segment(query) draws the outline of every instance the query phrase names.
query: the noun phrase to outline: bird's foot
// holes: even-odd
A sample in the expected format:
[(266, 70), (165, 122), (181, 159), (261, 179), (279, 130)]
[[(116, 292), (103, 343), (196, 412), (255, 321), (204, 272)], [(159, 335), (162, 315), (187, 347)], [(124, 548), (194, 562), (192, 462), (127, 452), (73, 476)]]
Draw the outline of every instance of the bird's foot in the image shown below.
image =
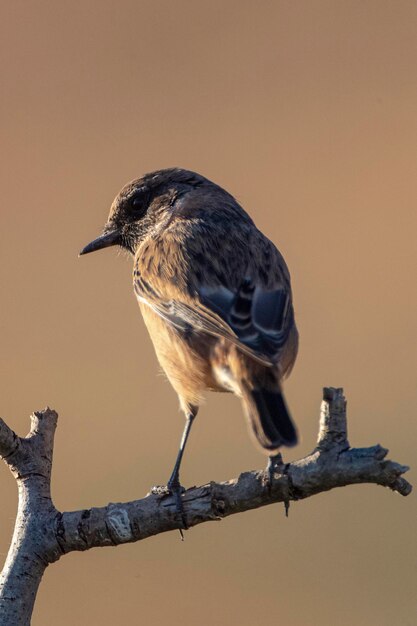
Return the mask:
[[(285, 472), (285, 464), (283, 461), (282, 456), (279, 452), (277, 455), (269, 457), (267, 466), (266, 471), (266, 484), (269, 492), (271, 493), (273, 485), (275, 478), (275, 473), (278, 472), (281, 474)], [(285, 513), (287, 518), (290, 504), (289, 499), (284, 501)]]
[(268, 489), (271, 491), (275, 477), (276, 470), (282, 470), (284, 464), (282, 456), (279, 452), (277, 455), (269, 457), (266, 472), (267, 475), (266, 478)]
[(176, 514), (182, 525), (179, 529), (182, 541), (184, 539), (183, 531), (188, 529), (183, 503), (182, 496), (186, 489), (180, 484), (179, 480), (170, 480), (167, 485), (158, 485), (151, 488), (151, 493), (160, 496), (172, 496), (175, 498)]
[(182, 531), (188, 529), (183, 503), (182, 494), (185, 492), (185, 488), (180, 484), (179, 479), (175, 481), (169, 481), (167, 486), (171, 494), (174, 496), (176, 505), (176, 511), (177, 517), (181, 520), (182, 526), (179, 530), (180, 531), (181, 539), (184, 540), (184, 536)]

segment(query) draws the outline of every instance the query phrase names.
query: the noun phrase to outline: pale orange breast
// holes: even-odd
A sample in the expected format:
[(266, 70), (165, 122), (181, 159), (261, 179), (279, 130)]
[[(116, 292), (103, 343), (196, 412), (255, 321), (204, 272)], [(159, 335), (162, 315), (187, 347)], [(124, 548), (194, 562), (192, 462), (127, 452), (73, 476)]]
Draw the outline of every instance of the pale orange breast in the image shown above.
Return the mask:
[(213, 390), (218, 390), (218, 384), (213, 376), (210, 361), (210, 356), (216, 339), (206, 335), (186, 335), (174, 328), (157, 314), (145, 303), (139, 303), (144, 320), (153, 343), (158, 360), (167, 377), (182, 401), (198, 406), (201, 402), (204, 391), (208, 389)]

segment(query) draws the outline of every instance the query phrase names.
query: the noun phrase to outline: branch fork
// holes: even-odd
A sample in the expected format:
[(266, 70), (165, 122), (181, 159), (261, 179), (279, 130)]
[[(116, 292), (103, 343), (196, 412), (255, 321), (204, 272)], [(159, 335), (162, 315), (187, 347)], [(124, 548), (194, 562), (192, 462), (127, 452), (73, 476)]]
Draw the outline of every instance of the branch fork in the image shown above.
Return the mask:
[[(171, 496), (151, 494), (142, 499), (124, 503), (111, 503), (106, 506), (70, 512), (60, 512), (53, 505), (50, 488), (54, 435), (57, 423), (57, 412), (48, 408), (32, 415), (30, 433), (24, 438), (19, 438), (0, 418), (0, 454), (18, 483), (19, 501), (14, 532), (9, 552), (0, 577), (0, 626), (29, 626), (38, 587), (46, 567), (68, 552), (138, 541), (163, 532), (181, 528), (183, 522), (177, 518), (175, 499)], [(278, 502), (284, 502), (287, 509), (290, 501), (300, 500), (330, 489), (360, 483), (372, 483), (386, 487), (404, 496), (408, 496), (413, 487), (402, 477), (409, 467), (386, 459), (388, 450), (379, 445), (366, 448), (351, 448), (347, 436), (346, 403), (342, 389), (324, 388), (320, 414), (320, 424), (317, 444), (311, 455), (286, 465), (279, 454), (272, 461), (272, 470), (244, 472), (238, 478), (220, 483), (213, 482), (186, 490), (183, 495), (183, 507), (188, 528), (207, 521), (218, 520), (233, 514)]]

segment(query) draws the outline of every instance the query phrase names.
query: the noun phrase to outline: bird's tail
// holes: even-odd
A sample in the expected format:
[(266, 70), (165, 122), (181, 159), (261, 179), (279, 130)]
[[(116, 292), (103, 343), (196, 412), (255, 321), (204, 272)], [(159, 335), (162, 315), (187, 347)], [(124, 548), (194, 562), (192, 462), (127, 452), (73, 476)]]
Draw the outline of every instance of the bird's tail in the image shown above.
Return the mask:
[(257, 388), (250, 388), (243, 380), (241, 386), (243, 404), (248, 418), (250, 427), (253, 434), (258, 443), (267, 454), (271, 455), (275, 452), (282, 446), (286, 446), (290, 447), (296, 445), (298, 440), (297, 433), (285, 401), (284, 395), (280, 389), (269, 390), (261, 387)]

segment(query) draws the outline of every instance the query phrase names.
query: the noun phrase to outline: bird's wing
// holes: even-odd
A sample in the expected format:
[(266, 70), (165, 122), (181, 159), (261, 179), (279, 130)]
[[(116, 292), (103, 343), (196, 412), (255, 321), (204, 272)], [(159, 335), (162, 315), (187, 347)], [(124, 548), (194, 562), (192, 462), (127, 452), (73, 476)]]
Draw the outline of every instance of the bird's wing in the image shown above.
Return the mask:
[(226, 322), (219, 313), (218, 300), (223, 298), (226, 311), (227, 301), (233, 302), (233, 294), (227, 290), (220, 288), (219, 294), (215, 294), (212, 306), (205, 304), (204, 300), (209, 301), (205, 296), (181, 298), (169, 298), (160, 294), (143, 277), (135, 277), (134, 282), (134, 288), (137, 299), (148, 306), (162, 318), (178, 330), (184, 332), (200, 332), (226, 339), (239, 347), (244, 352), (266, 365), (272, 365), (271, 360), (265, 355), (259, 354), (249, 345), (241, 341), (238, 334), (234, 331), (233, 327)]
[[(289, 281), (286, 277), (273, 280), (271, 285), (265, 285), (256, 273), (255, 268), (248, 266), (246, 275), (244, 266), (240, 282), (234, 281), (237, 286), (223, 284), (217, 275), (216, 281), (206, 272), (207, 280), (191, 281), (192, 286), (186, 290), (178, 289), (174, 282), (155, 276), (152, 272), (136, 273), (134, 277), (134, 287), (137, 298), (177, 329), (198, 331), (226, 339), (264, 365), (274, 365), (294, 325), (293, 311)], [(278, 254), (277, 260), (281, 261), (282, 257)]]

